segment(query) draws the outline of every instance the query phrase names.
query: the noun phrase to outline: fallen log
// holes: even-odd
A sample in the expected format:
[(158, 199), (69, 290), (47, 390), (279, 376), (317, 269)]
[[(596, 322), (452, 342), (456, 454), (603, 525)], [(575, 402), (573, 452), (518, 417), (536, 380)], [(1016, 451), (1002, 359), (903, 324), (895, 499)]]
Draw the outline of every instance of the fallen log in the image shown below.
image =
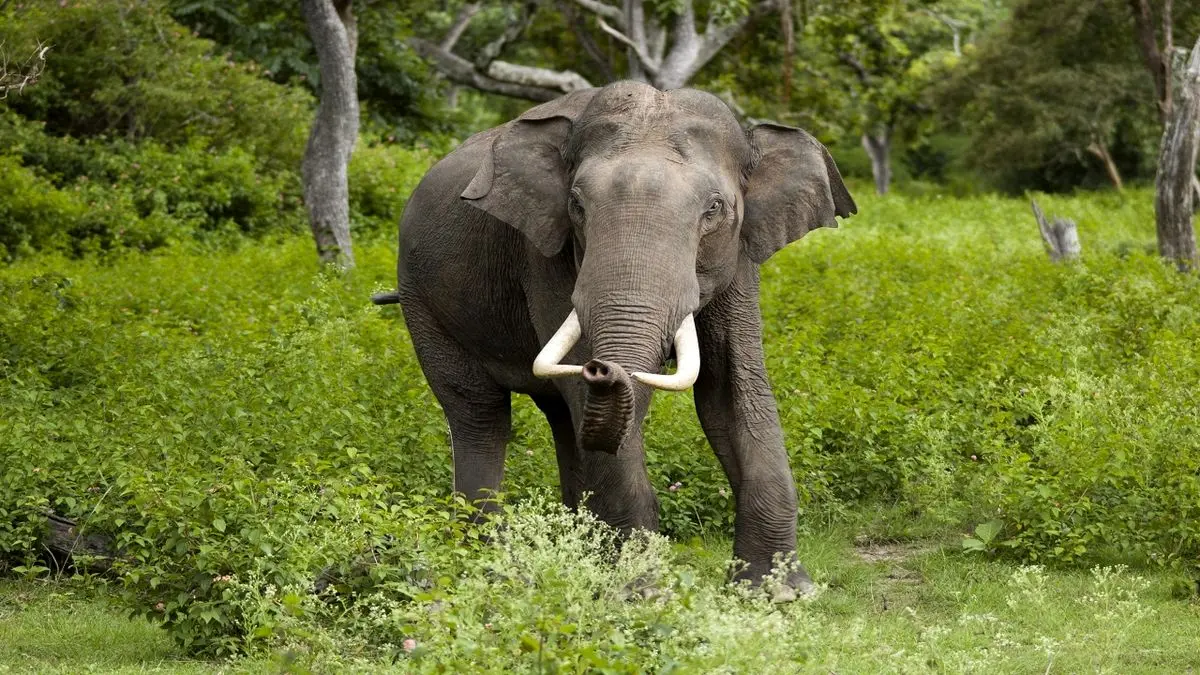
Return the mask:
[(115, 547), (112, 538), (106, 535), (97, 533), (82, 533), (78, 524), (72, 520), (48, 511), (45, 534), (40, 544), (50, 557), (50, 561), (59, 571), (71, 567), (82, 570), (101, 572), (110, 570), (115, 554)]

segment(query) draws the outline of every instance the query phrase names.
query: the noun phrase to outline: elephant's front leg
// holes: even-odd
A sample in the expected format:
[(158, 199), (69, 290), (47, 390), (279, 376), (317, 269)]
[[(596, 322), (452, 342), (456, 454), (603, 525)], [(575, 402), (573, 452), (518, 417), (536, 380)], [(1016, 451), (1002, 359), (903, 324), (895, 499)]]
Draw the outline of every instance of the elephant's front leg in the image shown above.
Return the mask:
[[(713, 299), (698, 316), (697, 325), (702, 357), (701, 374), (695, 386), (696, 407), (701, 424), (727, 475), (736, 497), (734, 557), (748, 564), (737, 576), (757, 583), (771, 571), (777, 553), (785, 560), (794, 559), (796, 547), (797, 505), (796, 488), (789, 465), (775, 400), (765, 370), (762, 342), (762, 325), (758, 299), (758, 267), (743, 258), (733, 283)], [(810, 593), (813, 584), (805, 571), (801, 567), (789, 575), (788, 585), (800, 593)]]

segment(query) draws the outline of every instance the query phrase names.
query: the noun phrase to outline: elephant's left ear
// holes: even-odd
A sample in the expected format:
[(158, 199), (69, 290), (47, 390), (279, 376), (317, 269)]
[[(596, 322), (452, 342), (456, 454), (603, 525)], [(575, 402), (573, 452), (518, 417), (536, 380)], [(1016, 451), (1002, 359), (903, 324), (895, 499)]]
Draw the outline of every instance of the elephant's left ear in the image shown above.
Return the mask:
[(741, 235), (744, 249), (754, 262), (761, 263), (783, 247), (817, 227), (838, 227), (835, 216), (846, 217), (857, 212), (857, 208), (830, 153), (819, 141), (801, 129), (773, 124), (758, 124), (748, 133), (758, 159), (748, 179)]
[(562, 248), (571, 227), (567, 210), (569, 176), (563, 152), (574, 122), (595, 95), (595, 88), (571, 93), (531, 109), (506, 125), (492, 141), (490, 151), (461, 197), (498, 219), (520, 230), (546, 256), (556, 255)]

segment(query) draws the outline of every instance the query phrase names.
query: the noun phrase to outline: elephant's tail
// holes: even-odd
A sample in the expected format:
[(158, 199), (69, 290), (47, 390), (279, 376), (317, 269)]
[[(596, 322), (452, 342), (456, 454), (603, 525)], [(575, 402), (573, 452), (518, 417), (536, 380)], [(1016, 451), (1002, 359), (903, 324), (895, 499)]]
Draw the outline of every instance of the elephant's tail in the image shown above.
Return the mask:
[(377, 293), (370, 298), (372, 302), (377, 305), (381, 305), (398, 304), (400, 301), (399, 291), (388, 291), (390, 292)]

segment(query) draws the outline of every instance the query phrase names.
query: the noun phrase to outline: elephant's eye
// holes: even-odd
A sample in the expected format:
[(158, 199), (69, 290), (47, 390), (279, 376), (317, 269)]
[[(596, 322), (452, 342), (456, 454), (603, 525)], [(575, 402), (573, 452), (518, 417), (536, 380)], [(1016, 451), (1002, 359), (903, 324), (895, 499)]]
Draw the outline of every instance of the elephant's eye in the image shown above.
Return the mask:
[(710, 224), (718, 221), (724, 212), (725, 206), (725, 202), (719, 197), (714, 197), (710, 200), (709, 205), (704, 214), (704, 219)]
[(569, 195), (568, 202), (568, 208), (570, 217), (577, 222), (583, 222), (584, 210), (578, 191), (572, 190)]

